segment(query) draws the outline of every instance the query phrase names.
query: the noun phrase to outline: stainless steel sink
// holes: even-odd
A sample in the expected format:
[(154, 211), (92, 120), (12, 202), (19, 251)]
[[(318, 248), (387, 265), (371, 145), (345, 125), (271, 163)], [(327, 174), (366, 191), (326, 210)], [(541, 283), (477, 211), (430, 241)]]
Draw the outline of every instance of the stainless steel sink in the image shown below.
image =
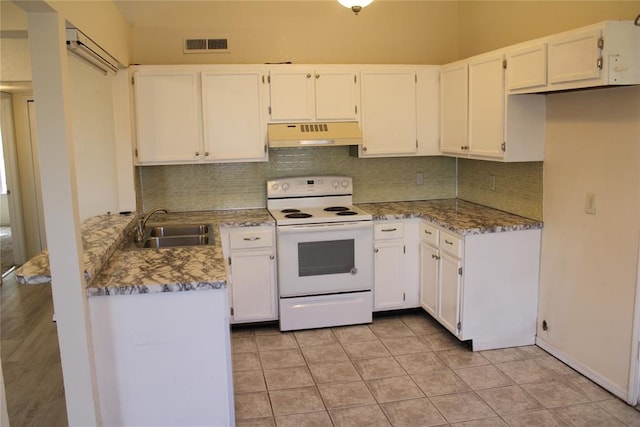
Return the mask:
[(209, 237), (206, 235), (188, 235), (186, 236), (176, 236), (154, 237), (150, 237), (143, 241), (142, 248), (160, 248), (167, 247), (190, 246), (209, 245)]
[(164, 224), (166, 225), (145, 227), (143, 240), (137, 243), (132, 239), (125, 249), (131, 250), (153, 248), (163, 248), (210, 245), (214, 244), (214, 226), (210, 224)]
[(199, 224), (197, 225), (173, 225), (155, 226), (150, 229), (149, 236), (154, 237), (163, 237), (182, 236), (203, 235), (207, 235), (209, 232), (210, 225), (204, 224)]

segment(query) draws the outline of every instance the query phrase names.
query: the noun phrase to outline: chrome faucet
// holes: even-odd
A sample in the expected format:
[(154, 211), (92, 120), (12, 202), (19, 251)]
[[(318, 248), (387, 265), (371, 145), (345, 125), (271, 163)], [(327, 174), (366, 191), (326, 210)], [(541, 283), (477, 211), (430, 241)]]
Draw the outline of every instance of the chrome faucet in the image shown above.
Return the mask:
[(138, 221), (135, 230), (134, 242), (138, 243), (142, 242), (144, 238), (144, 232), (146, 224), (150, 217), (156, 213), (161, 212), (167, 214), (170, 212), (164, 208), (157, 208), (146, 214), (142, 213), (138, 214), (137, 221)]

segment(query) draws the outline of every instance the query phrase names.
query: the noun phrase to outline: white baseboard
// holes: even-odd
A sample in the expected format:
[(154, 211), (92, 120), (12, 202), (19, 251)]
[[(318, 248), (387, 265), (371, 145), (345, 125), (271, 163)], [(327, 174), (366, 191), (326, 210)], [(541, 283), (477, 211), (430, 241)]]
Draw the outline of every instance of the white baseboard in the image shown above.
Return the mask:
[(536, 344), (541, 348), (594, 382), (613, 394), (625, 401), (627, 401), (627, 389), (620, 386), (612, 382), (608, 379), (592, 369), (569, 356), (568, 355), (539, 337), (536, 337)]
[(472, 339), (472, 345), (473, 351), (479, 351), (523, 346), (533, 345), (536, 343), (536, 339), (535, 335), (528, 337), (517, 337), (505, 339), (483, 341), (478, 339)]

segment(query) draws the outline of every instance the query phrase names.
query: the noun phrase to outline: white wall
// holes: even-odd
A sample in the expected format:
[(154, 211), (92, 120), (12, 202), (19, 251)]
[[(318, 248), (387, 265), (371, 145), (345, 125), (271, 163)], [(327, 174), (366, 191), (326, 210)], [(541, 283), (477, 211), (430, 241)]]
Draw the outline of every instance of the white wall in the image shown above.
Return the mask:
[[(559, 355), (583, 367), (618, 395), (626, 396), (630, 361), (640, 221), (640, 87), (623, 87), (547, 95), (547, 127), (544, 172), (544, 224), (542, 250), (538, 328), (538, 338), (558, 351)], [(596, 216), (584, 213), (585, 193), (596, 193)], [(543, 331), (540, 324), (544, 320), (548, 321), (548, 331)]]
[(28, 39), (25, 33), (25, 37), (0, 38), (0, 81), (4, 82), (27, 81), (31, 81), (31, 68), (30, 53)]
[(69, 66), (72, 131), (73, 135), (80, 219), (83, 220), (96, 215), (119, 211), (116, 168), (114, 121), (113, 123), (112, 75), (105, 75), (72, 54), (68, 54)]

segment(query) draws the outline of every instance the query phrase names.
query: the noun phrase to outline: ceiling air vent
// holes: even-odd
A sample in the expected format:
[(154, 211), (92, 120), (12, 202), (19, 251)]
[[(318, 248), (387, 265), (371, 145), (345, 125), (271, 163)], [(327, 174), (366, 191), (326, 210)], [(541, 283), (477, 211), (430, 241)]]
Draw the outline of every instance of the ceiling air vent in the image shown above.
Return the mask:
[(228, 39), (224, 38), (184, 38), (184, 53), (229, 53)]

